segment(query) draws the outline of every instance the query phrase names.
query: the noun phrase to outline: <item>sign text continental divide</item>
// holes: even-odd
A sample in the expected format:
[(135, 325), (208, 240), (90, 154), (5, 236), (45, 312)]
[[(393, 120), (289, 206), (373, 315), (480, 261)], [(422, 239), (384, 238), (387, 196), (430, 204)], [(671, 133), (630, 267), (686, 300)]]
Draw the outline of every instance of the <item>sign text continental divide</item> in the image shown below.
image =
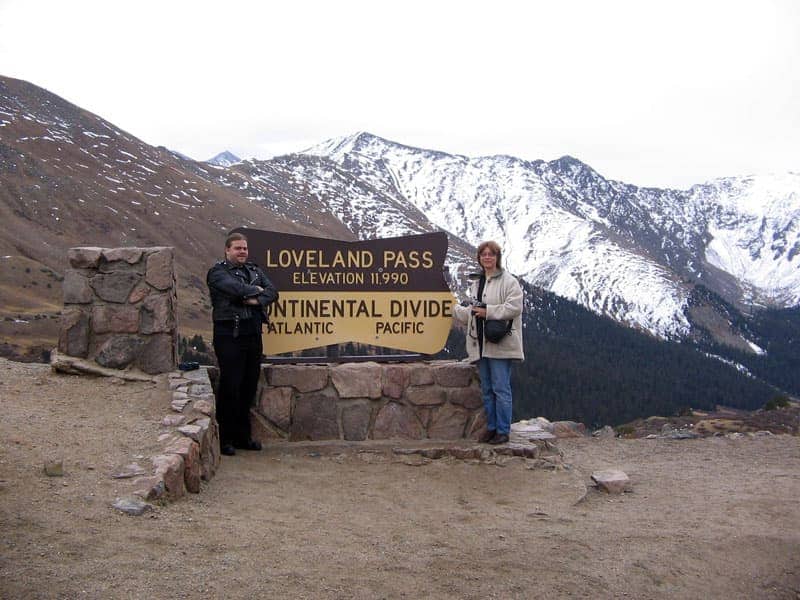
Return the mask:
[(251, 259), (262, 267), (280, 292), (280, 299), (272, 306), (269, 324), (264, 334), (265, 352), (275, 354), (341, 343), (354, 342), (434, 355), (444, 347), (451, 325), (453, 298), (444, 279), (443, 271), (448, 239), (443, 232), (377, 240), (350, 242), (240, 228), (233, 231), (247, 235)]

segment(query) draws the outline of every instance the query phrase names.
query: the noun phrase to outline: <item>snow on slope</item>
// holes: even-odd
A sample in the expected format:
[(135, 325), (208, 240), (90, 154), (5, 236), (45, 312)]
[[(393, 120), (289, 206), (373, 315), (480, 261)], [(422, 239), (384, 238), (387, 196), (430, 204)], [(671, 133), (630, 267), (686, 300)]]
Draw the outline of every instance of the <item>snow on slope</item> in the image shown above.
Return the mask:
[(765, 300), (787, 306), (800, 305), (800, 186), (800, 174), (789, 173), (779, 176), (755, 176), (744, 178), (727, 178), (692, 188), (693, 199), (714, 207), (707, 229), (711, 238), (704, 255), (709, 263), (731, 274), (746, 284), (753, 297), (748, 300), (758, 302)]
[(399, 194), (417, 207), (438, 226), (450, 231), (474, 245), (485, 239), (494, 239), (503, 246), (507, 268), (531, 282), (633, 326), (641, 327), (664, 337), (682, 336), (689, 326), (684, 314), (689, 292), (670, 271), (611, 241), (606, 221), (593, 206), (583, 206), (580, 214), (554, 196), (562, 192), (554, 188), (552, 174), (541, 160), (534, 163), (503, 156), (472, 159), (393, 144), (367, 134), (358, 134), (347, 138), (333, 140), (305, 152), (309, 154), (325, 156), (341, 164), (357, 156), (362, 166), (370, 161), (373, 167), (372, 179), (379, 178), (380, 169), (387, 169)]

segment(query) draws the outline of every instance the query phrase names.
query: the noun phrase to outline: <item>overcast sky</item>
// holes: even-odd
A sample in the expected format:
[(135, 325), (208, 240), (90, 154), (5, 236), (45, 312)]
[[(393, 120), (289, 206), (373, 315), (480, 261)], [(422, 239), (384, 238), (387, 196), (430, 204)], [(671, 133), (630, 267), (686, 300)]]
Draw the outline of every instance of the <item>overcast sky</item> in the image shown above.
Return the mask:
[(202, 161), (227, 148), (239, 156), (262, 158), (299, 150), (329, 138), (365, 131), (405, 144), (472, 156), (506, 154), (528, 159), (552, 160), (568, 153), (588, 163), (606, 177), (644, 186), (685, 187), (720, 176), (800, 170), (800, 0), (541, 1), (422, 1), (282, 0), (278, 2), (139, 0), (131, 2), (64, 0), (0, 0), (0, 73), (35, 83), (97, 114), (152, 145), (163, 145)]

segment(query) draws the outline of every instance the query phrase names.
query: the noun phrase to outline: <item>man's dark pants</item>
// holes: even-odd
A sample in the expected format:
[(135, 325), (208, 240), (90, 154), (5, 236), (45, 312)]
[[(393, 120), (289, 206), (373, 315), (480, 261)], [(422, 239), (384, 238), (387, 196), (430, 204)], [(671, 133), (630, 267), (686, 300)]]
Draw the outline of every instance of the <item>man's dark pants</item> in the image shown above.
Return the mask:
[(220, 429), (220, 437), (222, 445), (229, 444), (236, 446), (246, 445), (251, 438), (249, 410), (257, 389), (262, 351), (262, 340), (260, 335), (241, 335), (237, 337), (222, 335), (215, 335), (213, 341), (214, 348), (220, 368), (220, 378), (218, 388), (216, 413)]

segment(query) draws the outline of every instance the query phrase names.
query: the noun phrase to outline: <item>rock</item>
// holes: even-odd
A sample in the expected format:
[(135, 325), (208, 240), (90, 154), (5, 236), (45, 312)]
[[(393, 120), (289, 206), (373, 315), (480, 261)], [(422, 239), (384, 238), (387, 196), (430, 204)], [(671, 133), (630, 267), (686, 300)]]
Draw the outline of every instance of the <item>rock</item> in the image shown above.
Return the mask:
[(383, 396), (390, 398), (397, 399), (401, 398), (410, 381), (410, 370), (404, 365), (384, 365), (382, 373), (382, 390)]
[(602, 428), (593, 432), (591, 436), (601, 439), (610, 439), (616, 437), (616, 432), (611, 426), (607, 425)]
[(141, 334), (166, 333), (170, 332), (175, 328), (174, 313), (174, 308), (170, 296), (162, 293), (155, 293), (147, 296), (142, 303), (141, 318)]
[(539, 453), (542, 451), (534, 444), (519, 444), (511, 442), (502, 446), (496, 446), (494, 450), (498, 455), (513, 456), (520, 456), (524, 458), (539, 458)]
[(174, 335), (161, 333), (147, 336), (147, 341), (139, 355), (137, 362), (137, 366), (146, 373), (151, 374), (167, 373), (175, 369), (177, 362), (177, 339)]
[(83, 304), (90, 303), (94, 297), (88, 279), (80, 272), (69, 268), (65, 273), (62, 285), (63, 299), (64, 304)]
[(171, 402), (171, 407), (174, 411), (178, 412), (182, 412), (188, 403), (191, 401), (187, 394), (187, 396), (175, 398), (174, 396)]
[(446, 400), (445, 390), (438, 387), (437, 386), (413, 386), (408, 388), (406, 392), (406, 397), (409, 402), (416, 406), (432, 406), (444, 404)]
[(558, 421), (553, 423), (552, 424), (552, 433), (558, 438), (565, 438), (582, 437), (586, 432), (585, 424), (572, 421)]
[(102, 345), (95, 359), (97, 363), (104, 367), (119, 369), (123, 369), (132, 363), (136, 358), (143, 343), (141, 339), (135, 336), (118, 335), (110, 338)]
[(140, 498), (133, 496), (127, 497), (117, 498), (112, 505), (114, 508), (129, 515), (138, 516), (149, 510), (153, 510), (152, 506)]
[(265, 445), (271, 442), (285, 439), (283, 432), (270, 422), (253, 407), (250, 411), (251, 438)]
[(180, 425), (185, 421), (185, 417), (179, 414), (177, 415), (168, 415), (162, 419), (161, 424), (166, 427), (176, 427)]
[(139, 282), (140, 278), (138, 274), (129, 271), (125, 272), (103, 273), (94, 275), (89, 281), (90, 285), (98, 297), (108, 302), (120, 303), (126, 303), (129, 296), (135, 285)]
[(461, 460), (466, 460), (475, 459), (480, 457), (479, 449), (475, 448), (465, 447), (450, 447), (449, 450), (449, 454), (455, 458)]
[(61, 319), (58, 346), (60, 352), (69, 356), (85, 358), (88, 356), (89, 344), (89, 317), (87, 313), (78, 309), (66, 309), (62, 314)]
[(520, 434), (526, 436), (530, 434), (538, 433), (545, 430), (539, 424), (532, 420), (530, 421), (523, 421), (512, 423), (510, 427), (511, 432)]
[(343, 436), (345, 440), (354, 441), (362, 441), (366, 439), (368, 434), (371, 415), (371, 409), (369, 403), (365, 401), (360, 401), (343, 407), (341, 416)]
[(184, 481), (184, 462), (182, 456), (175, 454), (156, 455), (152, 460), (155, 468), (155, 475), (163, 477), (167, 496), (171, 498), (177, 498), (185, 495), (186, 489)]
[(480, 389), (477, 385), (467, 387), (446, 389), (446, 393), (447, 401), (451, 404), (463, 406), (468, 409), (476, 409), (484, 406)]
[(166, 290), (172, 287), (174, 283), (173, 252), (173, 247), (158, 247), (154, 253), (148, 255), (146, 263), (146, 282), (158, 290)]
[(373, 428), (373, 439), (389, 439), (393, 438), (412, 439), (422, 439), (425, 432), (414, 411), (407, 407), (394, 402), (388, 402), (377, 414)]
[[(179, 371), (179, 377), (189, 380), (194, 383), (198, 384), (202, 384), (210, 387), (209, 381), (218, 375), (218, 368), (211, 366), (201, 366), (200, 368), (187, 371)], [(213, 377), (210, 376), (213, 370), (217, 374)]]
[(97, 304), (92, 307), (92, 327), (95, 334), (112, 332), (113, 333), (137, 333), (139, 330), (139, 307), (128, 305), (109, 305)]
[(261, 396), (258, 404), (259, 412), (278, 427), (285, 431), (289, 430), (292, 418), (291, 411), (293, 387), (269, 387), (265, 386), (262, 390)]
[(145, 469), (136, 462), (118, 467), (111, 473), (111, 478), (116, 479), (122, 479), (136, 477), (143, 475), (146, 473)]
[(188, 392), (188, 387), (189, 383), (187, 379), (182, 377), (178, 377), (174, 378), (171, 378), (169, 382), (169, 391), (181, 391), (185, 393)]
[(193, 408), (197, 411), (207, 416), (211, 417), (215, 416), (215, 404), (207, 400), (196, 400), (193, 404)]
[(558, 438), (554, 434), (547, 431), (542, 431), (525, 435), (525, 438), (527, 441), (534, 442), (538, 440), (553, 440)]
[(221, 456), (220, 451), (219, 429), (216, 420), (211, 420), (208, 432), (201, 444), (201, 476), (203, 480), (209, 481), (214, 475), (220, 463)]
[(692, 431), (686, 430), (680, 430), (674, 430), (666, 434), (662, 434), (662, 438), (663, 437), (670, 439), (695, 439), (701, 437), (700, 435)]
[(187, 490), (191, 493), (199, 493), (200, 489), (201, 471), (201, 465), (200, 446), (197, 442), (187, 438), (183, 438), (173, 442), (165, 449), (165, 453), (177, 454), (183, 458), (184, 468), (184, 482)]
[(102, 251), (102, 248), (96, 247), (77, 247), (68, 249), (68, 259), (71, 267), (78, 269), (85, 268), (95, 268), (98, 266)]
[(144, 282), (138, 283), (131, 292), (128, 298), (128, 304), (134, 304), (138, 303), (144, 298), (151, 292), (151, 288)]
[(381, 381), (381, 366), (373, 362), (363, 363), (344, 363), (331, 369), (331, 380), (338, 393), (340, 398), (371, 398), (376, 399), (381, 397), (382, 390)]
[(293, 365), (273, 365), (267, 368), (266, 374), (267, 380), (272, 387), (280, 387), (287, 386), (292, 387), (299, 392), (308, 392), (321, 390), (328, 385), (328, 368), (324, 366), (312, 365), (303, 366)]
[(131, 265), (138, 263), (142, 256), (142, 248), (124, 247), (112, 248), (103, 249), (102, 254), (102, 258), (111, 263), (118, 261), (123, 261)]
[(467, 428), (466, 438), (475, 441), (481, 439), (487, 430), (487, 423), (485, 411), (481, 410), (475, 415), (473, 417)]
[(197, 397), (201, 397), (207, 394), (213, 393), (212, 387), (207, 383), (194, 383), (190, 385), (188, 392), (193, 396)]
[(426, 458), (434, 460), (438, 460), (447, 455), (447, 450), (442, 447), (436, 447), (434, 448), (428, 448), (420, 449), (419, 452), (420, 455)]
[(339, 439), (339, 430), (337, 416), (337, 405), (335, 395), (331, 392), (322, 391), (302, 395), (297, 398), (290, 431), (290, 441)]
[(463, 439), (464, 435), (465, 426), (470, 415), (470, 413), (463, 408), (447, 404), (441, 407), (434, 415), (431, 423), (428, 429), (428, 437), (432, 439)]
[(61, 477), (64, 475), (63, 462), (62, 460), (49, 460), (44, 463), (44, 473), (49, 477)]
[(544, 430), (552, 433), (553, 425), (549, 420), (543, 417), (536, 417), (536, 418), (528, 420), (528, 424), (537, 425), (541, 427)]
[(432, 369), (435, 384), (445, 387), (466, 387), (470, 384), (476, 369), (472, 364), (463, 362), (455, 362), (435, 365)]
[(429, 364), (421, 363), (417, 363), (408, 366), (409, 376), (409, 385), (415, 386), (428, 385), (434, 383), (434, 378), (431, 366)]
[(611, 494), (620, 494), (630, 488), (630, 481), (627, 475), (623, 471), (611, 469), (593, 472), (591, 476), (599, 488)]
[(163, 476), (156, 476), (144, 477), (134, 480), (133, 484), (135, 488), (133, 495), (140, 497), (146, 500), (153, 500), (162, 498), (166, 492)]
[(201, 442), (201, 437), (203, 433), (203, 429), (199, 425), (192, 424), (188, 425), (184, 425), (177, 428), (177, 431), (197, 442)]
[(430, 459), (425, 458), (420, 454), (412, 454), (414, 455), (403, 456), (400, 458), (400, 462), (406, 465), (411, 466), (423, 466), (429, 463)]

